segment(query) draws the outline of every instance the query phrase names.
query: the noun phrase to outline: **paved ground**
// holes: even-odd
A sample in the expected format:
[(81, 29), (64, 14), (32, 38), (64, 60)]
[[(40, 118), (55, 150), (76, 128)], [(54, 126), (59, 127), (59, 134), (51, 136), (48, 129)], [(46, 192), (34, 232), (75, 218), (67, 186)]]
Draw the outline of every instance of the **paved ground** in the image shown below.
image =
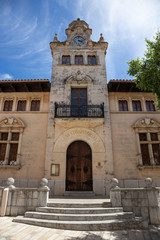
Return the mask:
[(110, 231), (96, 232), (73, 231), (66, 230), (62, 230), (46, 228), (17, 223), (12, 222), (13, 217), (0, 217), (0, 240), (129, 240), (160, 240), (160, 226), (158, 227), (151, 227), (150, 230), (144, 230), (142, 231), (138, 230), (120, 231), (108, 232)]

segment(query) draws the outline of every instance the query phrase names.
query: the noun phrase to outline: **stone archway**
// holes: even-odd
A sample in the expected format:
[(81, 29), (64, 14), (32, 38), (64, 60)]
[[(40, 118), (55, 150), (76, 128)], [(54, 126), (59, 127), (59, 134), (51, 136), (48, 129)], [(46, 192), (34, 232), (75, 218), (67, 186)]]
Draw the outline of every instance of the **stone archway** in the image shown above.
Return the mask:
[(104, 153), (105, 151), (104, 143), (103, 142), (101, 138), (93, 131), (89, 129), (85, 128), (71, 128), (62, 133), (56, 140), (53, 152), (57, 153), (61, 153), (66, 152), (69, 145), (73, 142), (79, 140), (85, 141), (91, 148), (93, 153)]

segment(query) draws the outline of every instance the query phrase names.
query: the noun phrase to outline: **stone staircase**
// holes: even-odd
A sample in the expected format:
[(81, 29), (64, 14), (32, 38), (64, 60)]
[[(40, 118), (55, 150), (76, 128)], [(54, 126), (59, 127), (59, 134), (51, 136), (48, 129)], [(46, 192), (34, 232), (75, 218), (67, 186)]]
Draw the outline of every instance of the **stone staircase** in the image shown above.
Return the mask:
[(123, 209), (121, 207), (113, 208), (109, 200), (105, 199), (68, 199), (52, 199), (48, 202), (47, 207), (38, 207), (35, 212), (26, 212), (24, 216), (19, 216), (13, 219), (14, 222), (24, 223), (39, 226), (51, 228), (70, 230), (87, 231), (104, 231), (128, 229), (141, 229), (148, 228), (148, 222), (141, 218), (136, 218), (132, 212), (123, 212)]

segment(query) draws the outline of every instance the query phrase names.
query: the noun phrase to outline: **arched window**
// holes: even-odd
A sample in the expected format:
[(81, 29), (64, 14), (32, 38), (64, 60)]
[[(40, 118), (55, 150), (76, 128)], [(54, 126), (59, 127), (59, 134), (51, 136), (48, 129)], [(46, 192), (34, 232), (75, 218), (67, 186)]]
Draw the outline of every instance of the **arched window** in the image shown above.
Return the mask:
[(21, 120), (11, 117), (0, 121), (0, 165), (14, 165), (12, 166), (20, 165), (20, 153), (22, 138), (23, 131), (25, 126), (23, 122)]

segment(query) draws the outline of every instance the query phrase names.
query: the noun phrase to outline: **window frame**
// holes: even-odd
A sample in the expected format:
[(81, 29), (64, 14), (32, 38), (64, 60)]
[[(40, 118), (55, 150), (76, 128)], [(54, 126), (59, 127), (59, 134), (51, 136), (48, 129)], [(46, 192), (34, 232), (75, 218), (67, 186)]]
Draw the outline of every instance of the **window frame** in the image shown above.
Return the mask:
[[(75, 65), (84, 65), (84, 62), (83, 55), (75, 55)], [(81, 59), (81, 60), (80, 61), (80, 59)]]
[[(156, 110), (156, 108), (154, 104), (154, 100), (150, 99), (152, 100), (146, 99), (145, 102), (146, 111), (149, 112), (155, 112)], [(152, 107), (151, 105), (152, 102)], [(152, 108), (153, 106), (153, 110)], [(147, 105), (147, 103), (148, 103), (148, 104)]]
[[(70, 65), (71, 63), (71, 59), (70, 55), (62, 55), (62, 64), (65, 65)], [(66, 60), (68, 61), (65, 61)]]
[[(39, 112), (41, 107), (41, 100), (39, 99), (31, 99), (30, 104), (30, 111), (33, 112)], [(32, 109), (32, 102), (39, 102), (39, 104), (38, 109), (36, 105), (36, 110), (34, 109)]]
[[(17, 104), (17, 109), (18, 113), (20, 111), (26, 111), (27, 104), (27, 100), (25, 99), (18, 99)], [(24, 110), (22, 106), (22, 109), (19, 109), (19, 102), (25, 102), (25, 107)]]
[[(88, 65), (96, 65), (97, 63), (96, 55), (88, 55), (87, 57), (87, 61)], [(94, 59), (94, 60), (93, 61), (93, 59)]]
[[(4, 102), (3, 107), (3, 111), (6, 111), (4, 112), (9, 111), (13, 111), (13, 103), (14, 103), (13, 99), (5, 99)], [(8, 108), (8, 109), (4, 109), (6, 108), (6, 103), (9, 102), (11, 103), (11, 108), (9, 103)], [(9, 108), (10, 108), (11, 109), (9, 109)]]
[[(0, 122), (0, 144), (6, 144), (5, 155), (3, 161), (1, 158), (0, 161), (0, 167), (7, 166), (14, 166), (20, 168), (20, 157), (22, 138), (23, 133), (25, 126), (23, 122), (19, 119), (18, 119), (11, 117), (10, 118), (6, 118)], [(13, 147), (13, 143), (17, 145), (16, 156), (14, 161), (11, 161), (10, 155), (11, 151), (11, 144)], [(8, 135), (6, 139), (2, 140), (1, 138), (1, 134), (3, 134), (4, 133), (8, 133)], [(18, 137), (17, 139), (12, 137), (14, 133), (18, 133)]]
[[(118, 102), (118, 108), (120, 112), (128, 112), (129, 110), (128, 105), (128, 101), (125, 99), (119, 99)], [(126, 103), (127, 108), (126, 109), (125, 111), (125, 107), (124, 103)], [(120, 108), (120, 105), (122, 103), (124, 104), (122, 104)], [(121, 109), (121, 107), (122, 107), (122, 108)]]
[[(149, 118), (143, 118), (145, 119), (140, 119), (132, 126), (135, 130), (137, 140), (137, 144), (138, 154), (137, 153), (138, 161), (138, 166), (140, 169), (146, 167), (160, 167), (160, 153), (159, 151), (159, 156), (158, 165), (157, 163), (154, 156), (154, 152), (152, 146), (152, 145), (157, 144), (159, 144), (159, 150), (160, 148), (160, 123), (158, 120)], [(149, 153), (149, 158), (150, 164), (144, 164), (143, 160), (144, 160), (142, 155), (143, 155), (141, 147), (142, 144), (147, 144)], [(144, 139), (140, 138), (140, 134), (146, 134), (146, 139), (143, 135)], [(155, 138), (156, 137), (151, 135), (156, 133), (157, 139)], [(154, 138), (156, 139), (153, 139)]]
[[(137, 112), (141, 112), (142, 110), (142, 105), (141, 100), (138, 100), (132, 99), (132, 111)], [(139, 103), (139, 107), (138, 105)]]

